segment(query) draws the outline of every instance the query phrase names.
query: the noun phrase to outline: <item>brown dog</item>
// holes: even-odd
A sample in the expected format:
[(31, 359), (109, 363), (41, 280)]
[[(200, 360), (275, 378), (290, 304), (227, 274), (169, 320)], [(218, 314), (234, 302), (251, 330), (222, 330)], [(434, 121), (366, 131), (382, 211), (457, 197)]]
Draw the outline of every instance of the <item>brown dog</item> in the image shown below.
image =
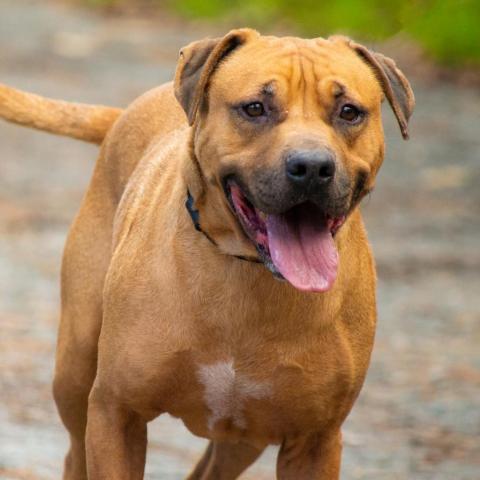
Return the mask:
[(68, 238), (62, 268), (62, 317), (59, 334), (54, 392), (58, 408), (72, 439), (65, 465), (64, 479), (120, 479), (142, 479), (144, 470), (147, 422), (165, 412), (180, 418), (193, 433), (212, 440), (189, 479), (236, 479), (269, 444), (281, 444), (276, 473), (280, 479), (331, 480), (339, 477), (342, 425), (361, 388), (368, 366), (375, 328), (375, 271), (358, 204), (371, 189), (385, 153), (380, 110), (383, 95), (389, 100), (405, 138), (414, 100), (410, 86), (393, 61), (343, 37), (310, 40), (259, 36), (254, 30), (234, 30), (222, 38), (195, 42), (181, 51), (175, 81), (145, 94), (123, 113), (115, 109), (55, 102), (0, 86), (0, 115), (11, 121), (99, 143), (104, 139), (93, 178)]

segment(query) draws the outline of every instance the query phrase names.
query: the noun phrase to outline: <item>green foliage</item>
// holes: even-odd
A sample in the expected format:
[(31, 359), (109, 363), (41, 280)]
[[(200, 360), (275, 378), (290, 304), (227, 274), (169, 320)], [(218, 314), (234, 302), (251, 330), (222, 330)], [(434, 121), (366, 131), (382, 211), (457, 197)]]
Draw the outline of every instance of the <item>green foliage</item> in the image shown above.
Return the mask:
[(325, 34), (339, 28), (345, 31), (354, 32), (368, 32), (372, 25), (376, 26), (376, 36), (382, 38), (389, 35), (392, 31), (399, 28), (398, 20), (395, 15), (402, 3), (398, 0), (387, 2), (379, 0), (371, 0), (367, 2), (358, 0), (327, 1), (311, 0), (299, 0), (294, 2), (286, 0), (192, 0), (179, 0), (170, 2), (171, 6), (184, 14), (194, 18), (199, 17), (209, 18), (228, 17), (262, 26), (271, 22), (285, 19), (299, 26), (299, 29), (308, 34)]
[(422, 44), (424, 48), (438, 60), (442, 62), (457, 65), (468, 63), (480, 65), (480, 0), (432, 0), (427, 2), (420, 2), (416, 9), (411, 6), (406, 12), (406, 30)]
[(235, 20), (237, 24), (246, 24), (261, 27), (284, 20), (298, 26), (299, 31), (307, 35), (324, 35), (334, 32), (355, 35), (368, 40), (383, 40), (402, 31), (420, 43), (427, 53), (440, 62), (453, 65), (472, 64), (480, 65), (480, 0), (310, 0), (173, 0), (168, 4), (177, 11), (191, 18), (225, 18)]

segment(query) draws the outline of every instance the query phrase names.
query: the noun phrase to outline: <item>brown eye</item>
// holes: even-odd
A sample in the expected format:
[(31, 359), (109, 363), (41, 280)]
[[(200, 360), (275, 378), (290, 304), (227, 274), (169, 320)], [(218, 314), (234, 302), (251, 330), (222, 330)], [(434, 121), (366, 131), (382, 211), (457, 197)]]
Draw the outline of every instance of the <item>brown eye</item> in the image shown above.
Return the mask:
[(258, 117), (262, 116), (265, 112), (263, 104), (259, 102), (255, 102), (248, 104), (243, 107), (244, 112), (250, 117)]
[(346, 104), (341, 108), (340, 115), (341, 118), (346, 121), (352, 123), (356, 122), (361, 116), (361, 112), (358, 108), (353, 105), (349, 104)]

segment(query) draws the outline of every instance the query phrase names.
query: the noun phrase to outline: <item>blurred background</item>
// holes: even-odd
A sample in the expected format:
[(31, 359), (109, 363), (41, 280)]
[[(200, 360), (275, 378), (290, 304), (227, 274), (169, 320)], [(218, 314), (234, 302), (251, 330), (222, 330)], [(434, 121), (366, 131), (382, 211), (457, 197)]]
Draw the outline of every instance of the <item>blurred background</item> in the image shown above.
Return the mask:
[[(125, 106), (144, 91), (172, 78), (179, 47), (197, 38), (220, 35), (233, 26), (252, 26), (269, 33), (315, 36), (344, 32), (395, 58), (412, 83), (417, 99), (409, 143), (402, 141), (390, 111), (385, 106), (387, 156), (374, 191), (362, 206), (378, 266), (378, 331), (371, 367), (362, 393), (345, 425), (342, 480), (480, 480), (480, 87), (480, 4), (479, 0), (341, 1), (301, 0), (185, 0), (173, 1), (80, 0), (76, 1), (30, 0), (0, 0), (0, 82), (40, 94), (69, 100)], [(50, 389), (59, 309), (59, 271), (62, 249), (68, 226), (78, 207), (93, 168), (97, 147), (16, 127), (2, 122), (0, 131), (0, 479), (59, 479), (68, 439), (56, 413)], [(165, 417), (151, 423), (146, 477), (170, 480), (183, 478), (206, 444), (188, 433), (178, 421)], [(272, 447), (243, 479), (273, 479), (275, 451)]]

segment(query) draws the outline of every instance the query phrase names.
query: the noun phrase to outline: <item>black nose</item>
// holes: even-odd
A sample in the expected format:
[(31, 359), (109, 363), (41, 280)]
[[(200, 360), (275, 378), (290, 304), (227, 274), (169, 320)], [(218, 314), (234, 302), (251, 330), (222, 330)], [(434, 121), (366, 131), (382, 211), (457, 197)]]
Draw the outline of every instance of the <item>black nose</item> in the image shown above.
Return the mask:
[(324, 186), (332, 181), (335, 174), (335, 162), (333, 154), (327, 150), (305, 150), (301, 151), (296, 151), (289, 154), (286, 161), (286, 172), (289, 179), (301, 187), (309, 187)]

